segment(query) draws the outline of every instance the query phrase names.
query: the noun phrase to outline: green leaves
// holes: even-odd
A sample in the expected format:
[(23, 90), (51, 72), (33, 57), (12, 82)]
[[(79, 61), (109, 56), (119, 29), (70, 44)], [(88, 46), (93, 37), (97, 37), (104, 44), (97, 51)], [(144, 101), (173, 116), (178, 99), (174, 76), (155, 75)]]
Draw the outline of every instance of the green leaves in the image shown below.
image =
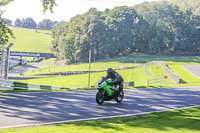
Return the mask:
[(49, 9), (53, 14), (53, 7), (57, 5), (56, 4), (55, 0), (39, 0), (42, 1), (43, 8), (43, 12), (45, 15), (45, 12)]
[[(69, 63), (84, 61), (88, 61), (88, 50), (91, 49), (93, 59), (110, 58), (124, 56), (137, 52), (137, 53), (154, 54), (196, 54), (200, 52), (200, 40), (199, 42), (200, 29), (199, 16), (195, 16), (193, 11), (188, 6), (186, 11), (171, 2), (163, 1), (158, 1), (160, 2), (145, 3), (132, 7), (117, 7), (111, 10), (107, 9), (103, 12), (98, 11), (94, 8), (91, 8), (87, 13), (73, 17), (70, 22), (65, 24), (65, 27), (55, 29), (55, 33), (53, 46), (57, 46), (53, 48), (59, 57), (63, 59), (67, 59)], [(181, 1), (184, 3), (187, 1)]]
[(0, 7), (3, 6), (7, 5), (8, 4), (13, 1), (15, 0), (1, 0), (0, 3)]
[(7, 44), (10, 37), (14, 37), (14, 36), (11, 30), (6, 26), (6, 22), (1, 18), (1, 14), (0, 16), (0, 40), (1, 38), (0, 44), (3, 45)]

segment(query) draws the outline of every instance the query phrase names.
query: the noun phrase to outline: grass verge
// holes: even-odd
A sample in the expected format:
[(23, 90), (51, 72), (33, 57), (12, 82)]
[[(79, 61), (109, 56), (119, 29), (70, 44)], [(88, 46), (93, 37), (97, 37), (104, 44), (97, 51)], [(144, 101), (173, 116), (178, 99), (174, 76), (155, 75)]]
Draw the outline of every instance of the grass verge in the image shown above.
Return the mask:
[(180, 65), (168, 65), (171, 70), (178, 75), (179, 75), (180, 79), (180, 83), (185, 84), (195, 85), (199, 85), (200, 83), (200, 79), (195, 76)]
[[(88, 86), (88, 74), (83, 74), (81, 75), (61, 76), (57, 76), (46, 78), (35, 79), (25, 80), (16, 80), (14, 81), (21, 82), (35, 84), (47, 85), (51, 86), (66, 87), (74, 87), (83, 88)], [(146, 86), (147, 84), (147, 80), (149, 77), (149, 76), (142, 67), (137, 69), (133, 69), (123, 70), (118, 71), (121, 76), (123, 77), (125, 82), (135, 81), (134, 82), (136, 87), (137, 86)], [(91, 73), (90, 78), (90, 85), (95, 86), (98, 81), (102, 76), (106, 76), (106, 72), (100, 72), (98, 73)]]
[(1, 133), (36, 133), (71, 133), (89, 133), (87, 132), (96, 133), (128, 133), (132, 132), (141, 133), (200, 133), (200, 107), (195, 107), (197, 108), (192, 108), (184, 109), (155, 113), (151, 113), (146, 115), (142, 115), (123, 118), (115, 118), (102, 120), (90, 121), (77, 122), (67, 123), (63, 123), (59, 124), (42, 126), (32, 127), (11, 128), (5, 129), (0, 129)]
[[(85, 63), (81, 64), (77, 64), (67, 65), (61, 66), (59, 65), (55, 62), (52, 63), (48, 65), (46, 65), (34, 70), (35, 71), (28, 71), (23, 74), (26, 75), (30, 75), (47, 74), (58, 73), (63, 72), (61, 73), (72, 72), (78, 72), (76, 71), (82, 72), (89, 71), (89, 65)], [(124, 67), (131, 67), (139, 65), (140, 64), (132, 63), (128, 63), (112, 62), (106, 63), (100, 62), (102, 63), (91, 63), (91, 71), (96, 71), (107, 70), (109, 68), (118, 69), (123, 66)]]

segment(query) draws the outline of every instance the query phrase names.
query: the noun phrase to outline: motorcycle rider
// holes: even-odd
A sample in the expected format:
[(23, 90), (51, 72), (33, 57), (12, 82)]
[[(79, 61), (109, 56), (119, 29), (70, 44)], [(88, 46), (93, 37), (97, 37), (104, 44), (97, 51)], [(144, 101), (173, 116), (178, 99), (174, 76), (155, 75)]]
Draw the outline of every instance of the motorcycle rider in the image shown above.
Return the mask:
[(111, 82), (107, 82), (108, 85), (113, 85), (111, 86), (115, 85), (119, 85), (119, 90), (117, 91), (121, 91), (123, 89), (123, 85), (124, 81), (121, 75), (116, 72), (116, 71), (111, 68), (108, 68), (107, 70), (107, 74), (106, 78), (109, 79), (109, 78), (113, 81)]

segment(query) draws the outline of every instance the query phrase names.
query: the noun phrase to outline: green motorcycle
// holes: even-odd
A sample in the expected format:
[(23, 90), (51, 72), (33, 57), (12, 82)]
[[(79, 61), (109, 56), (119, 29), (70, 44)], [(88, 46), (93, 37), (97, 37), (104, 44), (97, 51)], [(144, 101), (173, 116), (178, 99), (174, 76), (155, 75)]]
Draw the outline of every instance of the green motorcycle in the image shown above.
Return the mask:
[(96, 83), (98, 84), (96, 84), (98, 91), (96, 95), (96, 101), (99, 105), (103, 104), (104, 101), (108, 101), (113, 99), (118, 103), (119, 103), (123, 100), (124, 94), (123, 90), (118, 91), (118, 86), (114, 86), (116, 85), (112, 86), (107, 84), (107, 82), (112, 82), (112, 80), (108, 80), (107, 78), (103, 77)]

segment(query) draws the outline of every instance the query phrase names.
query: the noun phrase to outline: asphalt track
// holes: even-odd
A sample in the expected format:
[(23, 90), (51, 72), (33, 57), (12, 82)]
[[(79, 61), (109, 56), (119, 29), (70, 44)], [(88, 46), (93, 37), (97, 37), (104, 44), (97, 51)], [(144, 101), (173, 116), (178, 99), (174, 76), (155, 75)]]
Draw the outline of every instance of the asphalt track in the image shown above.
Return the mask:
[(9, 76), (18, 76), (23, 73), (27, 71), (30, 71), (45, 65), (51, 64), (51, 63), (55, 61), (50, 61), (48, 62), (35, 62), (28, 65), (23, 66), (10, 70), (8, 73)]
[(200, 65), (183, 65), (183, 67), (197, 77), (200, 78)]
[(101, 106), (96, 104), (95, 98), (96, 90), (84, 91), (53, 92), (31, 93), (8, 93), (0, 94), (0, 128), (4, 128), (21, 126), (36, 125), (45, 124), (74, 121), (95, 119), (116, 117), (119, 116), (128, 116), (158, 111), (171, 110), (181, 108), (196, 106), (200, 106), (200, 86), (192, 87), (168, 88), (155, 88), (137, 89), (133, 89), (125, 90), (125, 97), (122, 103), (118, 104), (114, 101), (107, 101)]

